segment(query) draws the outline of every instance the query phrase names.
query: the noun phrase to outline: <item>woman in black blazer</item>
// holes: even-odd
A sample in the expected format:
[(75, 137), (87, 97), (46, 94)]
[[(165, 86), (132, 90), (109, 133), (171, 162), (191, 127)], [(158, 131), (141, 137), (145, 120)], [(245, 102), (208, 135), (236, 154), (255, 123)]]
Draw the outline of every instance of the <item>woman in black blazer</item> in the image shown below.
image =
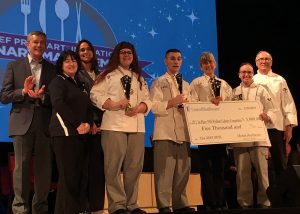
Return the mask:
[(55, 208), (55, 214), (69, 214), (82, 212), (85, 202), (81, 187), (85, 181), (83, 175), (85, 165), (86, 153), (85, 149), (86, 135), (89, 131), (93, 123), (92, 106), (86, 90), (78, 80), (76, 75), (79, 69), (80, 61), (78, 55), (74, 52), (69, 50), (62, 52), (56, 63), (56, 70), (58, 75), (51, 83), (49, 87), (51, 100), (53, 106), (53, 110), (50, 125), (50, 132), (53, 144), (53, 148), (56, 158), (59, 177)]
[[(103, 213), (104, 206), (105, 188), (104, 165), (103, 151), (101, 145), (101, 133), (100, 127), (103, 115), (103, 111), (93, 105), (93, 120), (94, 122), (89, 135), (88, 136), (88, 143), (86, 144), (88, 153), (87, 162), (87, 187), (84, 186), (84, 190), (86, 193), (88, 201), (89, 211), (93, 214), (99, 214)], [(91, 42), (85, 39), (83, 39), (77, 43), (76, 49), (76, 53), (79, 55), (81, 63), (79, 72), (78, 73), (78, 79), (84, 84), (87, 91), (89, 94), (96, 78), (100, 74), (98, 62), (96, 55), (95, 50)]]

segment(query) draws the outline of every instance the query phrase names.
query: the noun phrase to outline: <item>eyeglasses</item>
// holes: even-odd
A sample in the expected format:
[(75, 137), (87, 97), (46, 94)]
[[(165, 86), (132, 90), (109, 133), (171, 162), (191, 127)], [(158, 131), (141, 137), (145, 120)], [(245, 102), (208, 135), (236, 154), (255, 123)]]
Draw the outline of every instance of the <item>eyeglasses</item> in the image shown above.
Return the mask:
[(131, 51), (120, 51), (120, 54), (125, 55), (132, 55), (134, 53)]
[(245, 75), (246, 74), (250, 75), (255, 73), (252, 71), (241, 71), (238, 73), (243, 74)]
[(93, 50), (89, 47), (85, 48), (81, 48), (80, 51), (80, 52), (91, 51)]
[(260, 59), (256, 59), (256, 61), (260, 62), (265, 61), (266, 62), (270, 62), (273, 60), (270, 58), (258, 58)]

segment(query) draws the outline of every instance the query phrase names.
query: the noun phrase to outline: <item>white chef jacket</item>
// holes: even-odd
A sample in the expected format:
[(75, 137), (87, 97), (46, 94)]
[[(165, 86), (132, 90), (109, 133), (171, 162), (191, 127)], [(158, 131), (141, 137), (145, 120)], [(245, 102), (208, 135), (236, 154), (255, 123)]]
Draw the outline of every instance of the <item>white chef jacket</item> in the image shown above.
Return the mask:
[[(261, 110), (268, 115), (271, 119), (272, 120), (265, 123), (267, 124), (272, 124), (276, 119), (276, 115), (271, 98), (271, 96), (268, 92), (263, 86), (253, 83), (248, 87), (244, 86), (243, 82), (242, 84), (234, 89), (233, 90), (233, 100), (239, 100), (234, 98), (237, 98), (235, 97), (241, 98), (242, 96), (242, 100), (258, 101)], [(270, 147), (271, 145), (268, 135), (266, 141), (254, 142), (240, 143), (236, 143), (229, 145), (232, 147), (244, 147), (263, 146)]]
[[(142, 88), (140, 88), (140, 84), (138, 81), (137, 76), (134, 72), (125, 69), (120, 66), (118, 68), (111, 72), (107, 74), (104, 80), (93, 86), (90, 93), (91, 99), (94, 105), (99, 108), (105, 111), (103, 117), (101, 127), (102, 130), (106, 130), (126, 132), (145, 132), (145, 124), (144, 120), (145, 115), (147, 115), (151, 108), (151, 103), (149, 95), (148, 87), (146, 81), (142, 78)], [(145, 114), (141, 113), (131, 117), (125, 115), (125, 110), (110, 111), (102, 108), (103, 105), (108, 98), (115, 102), (125, 98), (125, 96), (122, 85), (120, 80), (125, 74), (132, 78), (131, 84), (130, 103), (133, 108), (142, 102), (147, 105), (147, 111)]]
[[(199, 101), (204, 102), (209, 102), (214, 96), (212, 90), (209, 76), (204, 74), (203, 76), (198, 77), (192, 81), (190, 85), (191, 101), (195, 102)], [(217, 77), (214, 78), (220, 81), (221, 81), (220, 97), (221, 97), (223, 101), (231, 101), (232, 89), (228, 83), (224, 80)]]
[(278, 130), (284, 131), (286, 126), (292, 124), (290, 125), (297, 126), (298, 124), (296, 107), (292, 96), (287, 84), (286, 80), (281, 76), (275, 73), (270, 70), (267, 75), (262, 75), (258, 69), (257, 74), (254, 75), (253, 79), (256, 84), (259, 84), (265, 87), (271, 96), (274, 107), (276, 110), (276, 119), (273, 124), (268, 124), (267, 128), (274, 128)]
[[(155, 116), (154, 130), (153, 135), (153, 140), (170, 140), (176, 142), (176, 143), (189, 142), (189, 138), (184, 111), (184, 109), (180, 108), (174, 107), (167, 109), (168, 101), (180, 94), (174, 79), (172, 78), (170, 74), (166, 72), (165, 74), (159, 77), (152, 83), (150, 91), (150, 96), (152, 103), (152, 112)], [(183, 95), (184, 93), (187, 97), (190, 101), (189, 94), (189, 84), (183, 80)]]

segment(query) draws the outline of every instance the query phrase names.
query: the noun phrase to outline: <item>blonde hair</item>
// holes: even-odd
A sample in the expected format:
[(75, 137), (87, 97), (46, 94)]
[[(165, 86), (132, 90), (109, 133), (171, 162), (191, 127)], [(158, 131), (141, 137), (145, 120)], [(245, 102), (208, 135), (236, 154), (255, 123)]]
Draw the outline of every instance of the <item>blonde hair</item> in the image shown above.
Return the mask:
[(200, 65), (204, 63), (210, 62), (209, 63), (213, 62), (216, 63), (214, 56), (211, 52), (204, 52), (200, 55), (199, 59)]

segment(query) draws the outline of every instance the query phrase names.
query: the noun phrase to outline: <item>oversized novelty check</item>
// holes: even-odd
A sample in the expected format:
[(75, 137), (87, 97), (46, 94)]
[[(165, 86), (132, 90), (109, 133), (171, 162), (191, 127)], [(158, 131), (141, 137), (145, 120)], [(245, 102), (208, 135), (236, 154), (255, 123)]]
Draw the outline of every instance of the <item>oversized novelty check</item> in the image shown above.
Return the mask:
[(184, 109), (187, 122), (188, 130), (191, 142), (194, 145), (217, 144), (249, 142), (258, 141), (266, 141), (268, 136), (266, 126), (259, 116), (261, 112), (258, 102), (254, 101), (223, 101), (217, 106), (209, 102), (193, 102), (184, 104)]

